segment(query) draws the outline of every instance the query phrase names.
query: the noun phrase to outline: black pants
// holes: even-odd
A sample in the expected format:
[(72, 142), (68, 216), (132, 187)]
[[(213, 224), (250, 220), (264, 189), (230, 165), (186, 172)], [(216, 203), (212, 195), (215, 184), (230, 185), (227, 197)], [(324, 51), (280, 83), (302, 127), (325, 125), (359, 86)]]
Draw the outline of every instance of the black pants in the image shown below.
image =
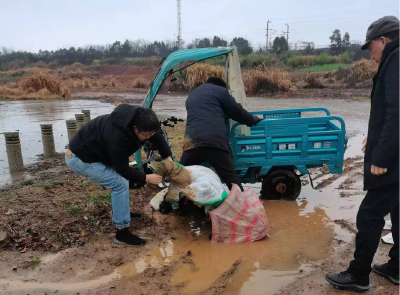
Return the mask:
[(357, 216), (357, 226), (358, 232), (356, 235), (356, 249), (354, 255), (354, 260), (350, 262), (349, 272), (356, 276), (367, 276), (371, 271), (371, 265), (380, 241), (383, 228), (385, 224), (384, 217), (390, 213), (392, 224), (392, 233), (395, 245), (391, 248), (389, 254), (390, 258), (389, 263), (389, 267), (394, 273), (398, 273), (399, 269), (399, 183), (373, 190), (369, 190), (366, 196), (360, 206)]
[(185, 151), (182, 156), (180, 163), (185, 166), (200, 165), (204, 162), (208, 162), (216, 171), (224, 183), (231, 189), (233, 183), (237, 184), (243, 192), (243, 188), (240, 179), (235, 170), (234, 164), (231, 156), (229, 152), (224, 150), (212, 148), (204, 147), (198, 147)]

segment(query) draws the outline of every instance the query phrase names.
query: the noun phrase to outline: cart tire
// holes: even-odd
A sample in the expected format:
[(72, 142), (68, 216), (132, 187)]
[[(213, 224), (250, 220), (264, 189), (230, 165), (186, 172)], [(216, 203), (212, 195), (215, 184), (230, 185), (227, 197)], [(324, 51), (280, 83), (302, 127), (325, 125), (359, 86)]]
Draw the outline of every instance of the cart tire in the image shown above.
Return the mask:
[(296, 200), (300, 194), (301, 188), (301, 181), (298, 175), (294, 171), (288, 170), (276, 170), (269, 173), (264, 179), (262, 184), (261, 197), (262, 199), (271, 200)]

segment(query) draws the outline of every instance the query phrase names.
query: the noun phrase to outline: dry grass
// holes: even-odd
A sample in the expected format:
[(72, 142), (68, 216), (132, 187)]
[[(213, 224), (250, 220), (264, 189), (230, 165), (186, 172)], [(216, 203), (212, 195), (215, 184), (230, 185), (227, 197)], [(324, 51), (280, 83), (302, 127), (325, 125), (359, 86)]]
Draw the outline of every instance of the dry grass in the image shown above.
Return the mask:
[(42, 71), (35, 71), (33, 75), (24, 78), (20, 84), (22, 90), (30, 92), (37, 92), (42, 89), (48, 89), (50, 93), (55, 94), (61, 95), (61, 81), (56, 78)]
[(76, 79), (77, 80), (73, 80), (72, 87), (73, 88), (82, 88), (83, 84), (82, 86), (82, 80)]
[(92, 65), (97, 66), (101, 64), (100, 61), (101, 60), (95, 59), (97, 60), (93, 60)]
[(48, 66), (45, 62), (41, 61), (39, 61), (37, 62), (32, 64), (31, 67), (44, 68), (46, 68)]
[(4, 86), (0, 86), (0, 98), (10, 100), (23, 100), (28, 99), (26, 100), (45, 99), (55, 99), (60, 97), (66, 97), (66, 98), (70, 97), (70, 93), (68, 89), (67, 88), (63, 88), (61, 89), (61, 93), (62, 94), (58, 95), (52, 93), (47, 89), (42, 89), (36, 92), (24, 91), (22, 89), (18, 88), (15, 89)]
[(48, 68), (53, 69), (55, 69), (60, 65), (56, 62), (51, 62), (48, 64)]
[(183, 83), (186, 90), (192, 90), (202, 84), (206, 82), (209, 77), (218, 77), (224, 79), (225, 71), (224, 67), (220, 66), (216, 66), (203, 63), (198, 63), (194, 65), (187, 68)]
[(246, 91), (247, 94), (268, 93), (273, 93), (281, 91), (286, 92), (290, 90), (291, 83), (290, 80), (289, 73), (281, 69), (276, 68), (274, 69), (267, 69), (262, 66), (249, 70), (243, 73), (243, 80)]
[(83, 88), (86, 88), (87, 89), (91, 87), (92, 85), (92, 79), (88, 78), (86, 78), (86, 77), (82, 79), (82, 84)]
[(84, 65), (80, 64), (82, 63), (76, 62), (74, 63), (68, 67), (72, 70), (76, 70), (84, 68)]
[(17, 88), (18, 89), (14, 89), (4, 86), (0, 86), (0, 97), (6, 98), (20, 96), (24, 93), (23, 91)]
[(109, 81), (108, 87), (116, 87), (117, 85), (116, 80), (113, 78), (111, 78), (110, 83)]
[(372, 78), (376, 73), (378, 69), (378, 64), (373, 61), (374, 60), (361, 59), (361, 60), (351, 65), (348, 75), (348, 81), (350, 84), (354, 84), (362, 82)]
[(319, 78), (318, 74), (310, 73), (305, 77), (306, 84), (304, 88), (320, 89), (325, 87), (321, 84), (320, 76)]
[(47, 71), (39, 70), (36, 69), (33, 74), (24, 76), (20, 83), (18, 83), (18, 88), (10, 88), (14, 85), (4, 86), (0, 87), (0, 97), (8, 99), (39, 99), (54, 98), (63, 97), (70, 98), (70, 93), (69, 89), (62, 85), (61, 81), (54, 76), (50, 75)]
[(32, 76), (25, 77), (22, 81), (20, 85), (23, 90), (30, 92), (36, 92), (44, 88), (51, 89), (51, 92), (58, 93), (60, 93), (60, 82), (55, 78), (49, 75), (43, 71), (35, 71)]
[(138, 78), (134, 79), (131, 85), (132, 88), (145, 88), (149, 87), (149, 84), (147, 80), (142, 77), (136, 77)]

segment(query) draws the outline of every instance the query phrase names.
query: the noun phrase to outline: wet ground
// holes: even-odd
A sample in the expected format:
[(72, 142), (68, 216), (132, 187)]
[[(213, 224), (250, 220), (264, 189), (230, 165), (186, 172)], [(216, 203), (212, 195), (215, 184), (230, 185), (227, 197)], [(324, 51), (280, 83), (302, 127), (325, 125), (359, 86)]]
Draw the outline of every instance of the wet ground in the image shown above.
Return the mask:
[(43, 148), (41, 140), (41, 133), (40, 124), (53, 124), (53, 129), (56, 151), (61, 152), (65, 151), (65, 145), (68, 144), (68, 138), (65, 120), (75, 118), (75, 114), (81, 113), (81, 110), (90, 109), (92, 118), (97, 116), (109, 113), (113, 110), (114, 105), (95, 101), (81, 100), (65, 100), (61, 101), (18, 101), (0, 102), (0, 186), (10, 182), (14, 179), (18, 180), (25, 176), (18, 174), (10, 175), (8, 169), (8, 163), (5, 142), (3, 132), (8, 132), (19, 131), (24, 164), (30, 164), (36, 161), (38, 155), (43, 153)]
[[(208, 238), (210, 227), (186, 223), (172, 216), (162, 216), (157, 213), (146, 212), (160, 224), (170, 223), (172, 229), (160, 240), (154, 239), (145, 247), (138, 249), (117, 246), (112, 243), (112, 234), (83, 247), (68, 249), (55, 254), (28, 252), (29, 258), (40, 257), (40, 266), (24, 268), (14, 267), (28, 258), (17, 252), (7, 252), (8, 257), (0, 257), (0, 294), (150, 294), (154, 295), (163, 294), (268, 294), (349, 294), (331, 288), (324, 280), (324, 274), (333, 271), (343, 271), (352, 257), (356, 213), (364, 195), (362, 188), (362, 162), (361, 143), (367, 126), (369, 103), (343, 100), (273, 99), (254, 98), (249, 100), (249, 110), (315, 107), (327, 107), (333, 114), (345, 118), (350, 139), (346, 153), (345, 169), (343, 175), (332, 175), (319, 168), (311, 173), (316, 189), (312, 189), (306, 176), (302, 178), (303, 188), (297, 201), (263, 201), (271, 228), (270, 237), (254, 243), (234, 245), (210, 243)], [(32, 150), (39, 150), (40, 143), (33, 145), (33, 127), (40, 124), (34, 118), (42, 120), (48, 116), (59, 124), (58, 128), (66, 133), (64, 120), (80, 110), (73, 101), (63, 103), (68, 111), (58, 112), (58, 106), (47, 112), (31, 103), (15, 105), (13, 112), (24, 109), (26, 113), (20, 118), (25, 121), (23, 132), (31, 135), (30, 148), (24, 150), (32, 160), (40, 151), (28, 154)], [(163, 95), (153, 107), (160, 116), (176, 115), (185, 118), (184, 97), (174, 97)], [(398, 294), (398, 289), (376, 275), (372, 275), (370, 294)], [(91, 109), (94, 116), (110, 112), (114, 105), (85, 101), (82, 109)], [(381, 244), (376, 257), (376, 262), (385, 262), (389, 246)], [(141, 101), (141, 97), (122, 95), (118, 98), (123, 102)], [(157, 236), (158, 227), (137, 234)], [(57, 149), (62, 150), (65, 143), (62, 138), (56, 138)], [(257, 193), (260, 189), (260, 184), (250, 185)], [(4, 159), (4, 150), (0, 150), (0, 159)], [(2, 127), (6, 119), (2, 117), (0, 121)], [(40, 141), (40, 128), (36, 134)], [(46, 103), (41, 103), (45, 110)]]
[[(183, 221), (172, 216), (164, 216), (154, 213), (157, 223), (175, 225), (165, 239), (159, 242), (154, 242), (139, 250), (112, 245), (111, 239), (100, 240), (81, 248), (73, 248), (54, 254), (42, 256), (39, 267), (10, 271), (23, 254), (11, 254), (16, 261), (9, 259), (2, 260), (4, 267), (0, 272), (0, 294), (143, 294), (297, 294), (352, 294), (333, 289), (323, 279), (325, 272), (344, 270), (352, 255), (356, 212), (363, 197), (360, 153), (362, 134), (350, 139), (349, 148), (346, 153), (345, 172), (338, 177), (317, 169), (313, 173), (314, 185), (320, 189), (312, 189), (305, 178), (301, 194), (297, 201), (263, 201), (271, 228), (270, 237), (254, 243), (234, 245), (210, 243), (208, 239), (209, 227), (196, 224), (178, 224)], [(372, 275), (372, 286), (370, 294), (399, 294), (397, 289), (376, 275)], [(381, 244), (375, 261), (385, 261), (389, 246)], [(257, 184), (252, 186), (256, 192), (261, 188)]]

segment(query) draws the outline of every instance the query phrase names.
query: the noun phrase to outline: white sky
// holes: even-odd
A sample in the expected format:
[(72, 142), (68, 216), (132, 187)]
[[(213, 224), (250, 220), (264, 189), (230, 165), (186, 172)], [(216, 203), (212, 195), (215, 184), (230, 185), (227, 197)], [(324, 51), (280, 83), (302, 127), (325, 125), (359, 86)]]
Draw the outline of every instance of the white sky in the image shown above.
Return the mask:
[[(177, 7), (176, 0), (116, 0), (112, 1), (98, 0), (0, 0), (0, 46), (20, 50), (26, 50), (36, 52), (40, 49), (54, 50), (62, 47), (109, 44), (117, 41), (144, 39), (149, 41), (175, 39), (177, 32)], [(340, 29), (343, 34), (348, 31), (352, 40), (364, 41), (366, 31), (371, 22), (385, 15), (394, 15), (399, 17), (399, 0), (370, 1), (366, 0), (337, 0), (333, 1), (321, 0), (281, 0), (277, 1), (257, 0), (221, 0), (217, 1), (205, 0), (182, 0), (182, 22), (183, 38), (187, 44), (196, 38), (220, 36), (229, 40), (236, 36), (241, 36), (249, 39), (254, 47), (265, 46), (267, 19), (271, 20), (270, 28), (276, 31), (272, 38), (286, 31), (285, 22), (290, 25), (289, 42), (308, 41), (320, 45), (330, 44), (329, 37), (334, 29)]]

